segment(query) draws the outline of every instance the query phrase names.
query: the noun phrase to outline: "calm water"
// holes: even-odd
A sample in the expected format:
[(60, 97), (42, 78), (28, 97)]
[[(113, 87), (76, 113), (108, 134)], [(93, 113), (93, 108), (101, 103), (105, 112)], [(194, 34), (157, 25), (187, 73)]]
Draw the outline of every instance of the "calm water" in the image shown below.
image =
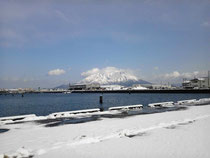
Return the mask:
[[(58, 112), (76, 110), (96, 108), (100, 107), (99, 100), (99, 96), (102, 95), (98, 93), (94, 94), (43, 94), (26, 94), (22, 98), (20, 94), (13, 95), (15, 96), (9, 95), (0, 95), (0, 117), (27, 114), (35, 114), (39, 116), (42, 115), (47, 115), (54, 112)], [(192, 99), (209, 98), (210, 94), (189, 94), (191, 93), (185, 94), (171, 94), (173, 93), (167, 94), (140, 94), (142, 93), (134, 94), (121, 94), (103, 94), (103, 104), (104, 109), (108, 109), (110, 107), (127, 105), (142, 104), (145, 106), (150, 103), (170, 101), (174, 101), (175, 102), (179, 100)]]

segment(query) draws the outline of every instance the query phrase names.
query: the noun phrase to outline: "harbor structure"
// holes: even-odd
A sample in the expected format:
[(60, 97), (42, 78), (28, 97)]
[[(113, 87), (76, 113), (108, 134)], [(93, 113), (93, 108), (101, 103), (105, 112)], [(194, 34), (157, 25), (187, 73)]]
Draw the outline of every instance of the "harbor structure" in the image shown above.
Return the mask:
[(98, 84), (75, 84), (73, 85), (69, 85), (69, 90), (99, 90), (100, 89), (100, 85)]
[(166, 90), (175, 89), (175, 87), (174, 87), (170, 84), (142, 84), (141, 86), (151, 90)]
[(123, 87), (125, 86), (117, 85), (101, 85), (101, 89), (104, 90), (127, 90), (127, 88)]

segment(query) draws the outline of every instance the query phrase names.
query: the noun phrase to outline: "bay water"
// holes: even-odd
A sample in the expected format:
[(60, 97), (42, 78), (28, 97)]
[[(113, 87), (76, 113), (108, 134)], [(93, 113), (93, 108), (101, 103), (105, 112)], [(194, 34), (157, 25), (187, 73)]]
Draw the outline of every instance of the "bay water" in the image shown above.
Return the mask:
[[(10, 94), (6, 95), (0, 95), (0, 117), (13, 116), (27, 114), (35, 114), (38, 116), (45, 116), (52, 113), (57, 112), (88, 109), (103, 107), (106, 111), (110, 107), (131, 105), (142, 104), (146, 106), (150, 103), (173, 101), (175, 102), (181, 100), (193, 99), (210, 98), (210, 94), (183, 93), (130, 93), (132, 94), (124, 93), (106, 93), (102, 94), (98, 93), (73, 93), (69, 94), (59, 93), (30, 93), (26, 94), (25, 93), (23, 98), (21, 94), (15, 94), (14, 96)], [(99, 99), (100, 95), (103, 95), (103, 104), (99, 104)]]

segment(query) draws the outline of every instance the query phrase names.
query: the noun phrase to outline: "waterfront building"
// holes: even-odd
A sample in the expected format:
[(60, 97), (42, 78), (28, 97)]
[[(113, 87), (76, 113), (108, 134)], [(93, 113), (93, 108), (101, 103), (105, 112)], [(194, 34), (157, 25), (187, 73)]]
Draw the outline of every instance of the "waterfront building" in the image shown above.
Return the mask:
[(200, 78), (196, 78), (189, 80), (184, 79), (182, 85), (184, 89), (209, 89), (210, 87), (210, 78), (208, 77), (204, 77)]

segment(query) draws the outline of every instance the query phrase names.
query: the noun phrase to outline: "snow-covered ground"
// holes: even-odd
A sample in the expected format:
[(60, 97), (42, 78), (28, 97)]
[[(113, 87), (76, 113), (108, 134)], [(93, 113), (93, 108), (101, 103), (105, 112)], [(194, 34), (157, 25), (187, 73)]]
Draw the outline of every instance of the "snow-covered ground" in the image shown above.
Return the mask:
[(203, 106), (190, 106), (185, 110), (173, 111), (160, 113), (156, 113), (144, 115), (138, 115), (122, 118), (101, 118), (98, 120), (85, 123), (75, 124), (68, 124), (52, 127), (45, 127), (45, 124), (36, 123), (35, 121), (29, 122), (13, 124), (1, 124), (0, 129), (10, 129), (6, 132), (0, 133), (0, 158), (5, 156), (30, 157), (30, 156), (47, 158), (56, 157), (71, 157), (75, 158), (79, 157), (96, 158), (118, 157), (122, 158), (133, 157), (169, 157), (180, 158), (180, 157), (189, 158), (196, 157), (205, 158), (210, 157), (210, 152), (209, 148), (210, 144), (210, 105), (205, 105)]

